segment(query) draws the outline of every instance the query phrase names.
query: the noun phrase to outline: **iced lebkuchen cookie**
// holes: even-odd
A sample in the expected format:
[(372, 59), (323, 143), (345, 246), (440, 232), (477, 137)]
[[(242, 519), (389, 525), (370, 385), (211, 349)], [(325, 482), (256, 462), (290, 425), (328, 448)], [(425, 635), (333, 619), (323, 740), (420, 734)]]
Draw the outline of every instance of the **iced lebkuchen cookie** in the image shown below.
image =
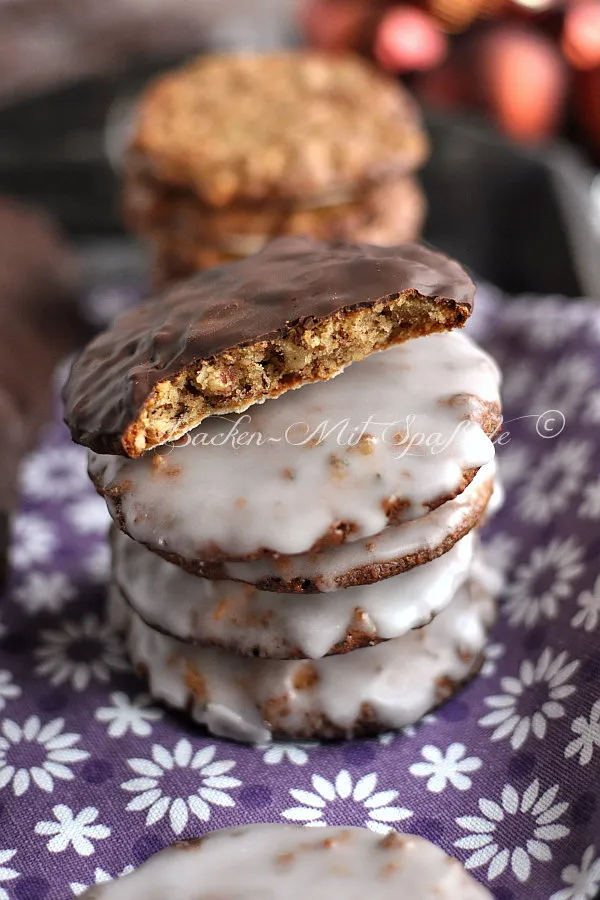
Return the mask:
[(250, 585), (228, 581), (210, 581), (190, 575), (118, 532), (113, 533), (113, 578), (126, 600), (147, 625), (181, 641), (222, 648), (237, 654), (275, 659), (319, 658), (352, 650), (398, 637), (410, 630), (425, 625), (449, 603), (469, 575), (475, 543), (474, 532), (468, 534), (443, 556), (398, 576), (377, 583), (321, 595), (285, 595), (261, 591)]
[(178, 641), (150, 628), (128, 605), (115, 585), (110, 596), (110, 614), (114, 625), (125, 632), (129, 654), (138, 673), (148, 679), (150, 693), (157, 699), (185, 712), (215, 735), (257, 744), (276, 738), (305, 739), (337, 739), (368, 735), (412, 724), (451, 695), (479, 669), (488, 630), (494, 618), (495, 602), (480, 586), (467, 581), (447, 607), (431, 623), (387, 642), (314, 661), (303, 660), (291, 661), (246, 658), (220, 649), (199, 647)]
[(459, 331), (413, 339), (357, 363), (331, 382), (309, 385), (251, 410), (240, 418), (211, 417), (176, 445), (158, 449), (138, 459), (91, 453), (89, 471), (98, 491), (106, 497), (114, 521), (134, 539), (185, 564), (209, 560), (255, 558), (267, 554), (302, 554), (319, 547), (362, 539), (380, 533), (386, 526), (417, 518), (464, 490), (477, 470), (494, 458), (492, 436), (500, 423), (499, 372), (490, 357)]
[(90, 888), (81, 900), (218, 900), (304, 900), (308, 895), (314, 900), (361, 900), (366, 896), (376, 900), (492, 900), (491, 894), (468, 874), (460, 863), (423, 838), (391, 831), (386, 836), (356, 827), (329, 827), (310, 829), (298, 825), (256, 824), (215, 831), (196, 839), (178, 842), (147, 860), (137, 871), (116, 880)]
[(269, 199), (284, 202), (328, 197), (334, 192), (354, 190), (385, 178), (415, 170), (426, 158), (428, 147), (416, 102), (398, 82), (357, 57), (303, 52), (282, 52), (268, 55), (249, 54), (205, 56), (180, 69), (163, 75), (143, 94), (126, 163), (125, 192), (126, 212), (135, 215), (135, 198), (129, 196), (140, 181), (149, 182), (158, 192), (189, 192), (211, 207)]
[(375, 185), (359, 196), (336, 197), (336, 202), (323, 205), (307, 205), (290, 209), (263, 204), (254, 208), (229, 207), (215, 210), (200, 205), (190, 197), (179, 197), (160, 203), (160, 216), (156, 212), (154, 223), (146, 229), (154, 249), (155, 283), (162, 284), (188, 276), (202, 269), (222, 264), (257, 253), (272, 239), (285, 235), (306, 235), (324, 241), (342, 240), (389, 246), (419, 239), (426, 212), (426, 203), (423, 191), (414, 176), (406, 176)]
[(426, 515), (397, 526), (389, 526), (377, 535), (364, 539), (293, 556), (264, 557), (246, 561), (187, 562), (172, 556), (170, 560), (180, 564), (193, 574), (212, 579), (228, 579), (244, 582), (266, 591), (309, 594), (371, 584), (409, 571), (446, 553), (487, 516), (495, 487), (495, 465), (493, 461), (481, 468), (463, 492)]
[(252, 257), (202, 273), (120, 317), (112, 327), (92, 341), (75, 362), (64, 393), (67, 420), (74, 440), (102, 453), (116, 453), (136, 457), (158, 445), (180, 437), (211, 415), (238, 412), (304, 384), (331, 379), (348, 365), (377, 351), (411, 338), (464, 325), (472, 309), (474, 286), (458, 263), (421, 245), (407, 244), (389, 248), (346, 244), (324, 244), (305, 238), (280, 238)]

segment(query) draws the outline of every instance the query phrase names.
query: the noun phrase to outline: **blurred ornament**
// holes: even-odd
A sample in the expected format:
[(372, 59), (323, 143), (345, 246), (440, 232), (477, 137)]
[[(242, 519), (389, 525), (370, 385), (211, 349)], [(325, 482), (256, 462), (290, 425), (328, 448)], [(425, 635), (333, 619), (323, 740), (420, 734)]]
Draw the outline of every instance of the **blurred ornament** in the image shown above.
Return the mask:
[(522, 26), (499, 25), (481, 38), (478, 48), (478, 60), (482, 77), (482, 100), (498, 121), (505, 133), (518, 140), (528, 142), (541, 140), (555, 133), (560, 123), (567, 84), (567, 71), (556, 46), (551, 39), (533, 29)]
[(352, 49), (374, 58), (385, 68), (402, 73), (413, 73), (412, 84), (421, 102), (444, 109), (474, 109), (489, 112), (503, 132), (520, 141), (538, 142), (556, 134), (567, 115), (567, 102), (571, 104), (582, 128), (600, 150), (600, 0), (415, 0), (414, 4), (382, 0), (310, 0), (309, 8), (314, 26), (324, 39), (318, 46)]
[(562, 39), (562, 47), (565, 57), (575, 68), (583, 70), (590, 70), (600, 67), (600, 0), (583, 0), (583, 2), (576, 3), (566, 11)]
[(374, 49), (374, 53), (377, 60), (383, 67), (397, 71), (415, 71), (426, 70), (440, 65), (448, 53), (448, 42), (446, 37), (439, 29), (429, 14), (414, 6), (406, 5), (399, 5), (384, 13), (378, 29)]

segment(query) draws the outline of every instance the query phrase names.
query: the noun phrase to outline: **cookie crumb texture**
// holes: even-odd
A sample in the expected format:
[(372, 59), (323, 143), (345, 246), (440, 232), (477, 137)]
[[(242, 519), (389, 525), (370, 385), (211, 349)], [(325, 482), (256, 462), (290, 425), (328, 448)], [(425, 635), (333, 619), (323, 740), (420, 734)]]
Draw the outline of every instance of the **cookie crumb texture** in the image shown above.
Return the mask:
[(209, 416), (240, 412), (255, 404), (307, 383), (330, 380), (347, 366), (391, 345), (410, 339), (464, 324), (466, 315), (430, 302), (415, 292), (406, 292), (397, 298), (378, 302), (365, 309), (342, 310), (312, 325), (304, 323), (286, 327), (281, 336), (225, 351), (216, 358), (190, 365), (171, 380), (158, 383), (150, 400), (145, 405), (137, 421), (126, 430), (123, 443), (130, 456), (137, 456), (152, 447), (180, 437)]
[(148, 176), (173, 187), (188, 188), (208, 206), (221, 207), (240, 200), (304, 198), (370, 181), (395, 173), (402, 174), (416, 169), (426, 158), (429, 144), (421, 126), (420, 113), (410, 95), (396, 81), (357, 57), (291, 52), (266, 55), (216, 55), (201, 58), (158, 79), (144, 94), (126, 165), (128, 180)]
[(132, 874), (93, 888), (84, 894), (83, 900), (199, 900), (252, 900), (274, 898), (302, 900), (309, 896), (315, 900), (362, 900), (365, 896), (380, 900), (493, 900), (487, 889), (475, 882), (458, 861), (421, 837), (393, 832), (383, 837), (367, 829), (352, 827), (326, 827), (315, 829), (283, 824), (257, 824), (210, 832), (199, 839), (178, 842), (152, 857)]
[(362, 244), (328, 244), (298, 237), (277, 239), (253, 257), (203, 273), (126, 314), (88, 346), (75, 363), (65, 390), (66, 419), (75, 440), (99, 452), (137, 457), (153, 447), (184, 435), (208, 416), (242, 411), (299, 385), (332, 378), (344, 368), (376, 351), (415, 337), (463, 326), (471, 311), (475, 287), (459, 264), (436, 252), (412, 243), (386, 248)]

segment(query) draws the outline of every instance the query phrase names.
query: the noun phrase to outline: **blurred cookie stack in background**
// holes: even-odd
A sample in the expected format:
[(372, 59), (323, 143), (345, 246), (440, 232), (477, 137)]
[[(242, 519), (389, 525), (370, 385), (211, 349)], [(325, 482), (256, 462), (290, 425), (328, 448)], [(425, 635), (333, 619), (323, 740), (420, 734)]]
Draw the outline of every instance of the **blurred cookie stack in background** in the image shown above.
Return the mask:
[(357, 57), (284, 52), (271, 55), (225, 55), (202, 58), (157, 80), (142, 97), (125, 166), (125, 218), (132, 229), (147, 239), (153, 251), (156, 282), (164, 283), (216, 264), (252, 255), (276, 236), (305, 234), (318, 239), (366, 242), (383, 246), (419, 239), (427, 206), (416, 173), (429, 151), (419, 112), (410, 94), (396, 81)]
[(498, 370), (490, 357), (459, 330), (472, 312), (474, 286), (457, 262), (415, 243), (391, 247), (320, 243), (307, 238), (279, 238), (253, 257), (198, 274), (127, 314), (90, 344), (74, 365), (65, 392), (67, 419), (74, 439), (91, 448), (89, 473), (115, 521), (111, 610), (114, 623), (125, 632), (130, 655), (156, 698), (184, 711), (215, 734), (250, 742), (280, 738), (327, 739), (371, 734), (411, 724), (454, 693), (479, 668), (495, 605), (480, 558), (476, 531), (493, 493), (495, 476), (493, 438), (501, 423)]

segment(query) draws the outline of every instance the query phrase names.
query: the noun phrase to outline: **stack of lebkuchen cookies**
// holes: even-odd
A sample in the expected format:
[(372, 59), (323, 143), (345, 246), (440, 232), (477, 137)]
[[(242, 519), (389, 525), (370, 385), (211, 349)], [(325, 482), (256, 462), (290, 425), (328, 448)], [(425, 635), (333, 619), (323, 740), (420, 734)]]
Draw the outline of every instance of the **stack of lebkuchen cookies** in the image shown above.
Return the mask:
[(252, 257), (201, 273), (127, 313), (89, 345), (74, 365), (65, 390), (67, 417), (74, 439), (90, 448), (89, 473), (114, 519), (111, 614), (125, 633), (130, 655), (156, 698), (188, 713), (215, 734), (256, 743), (276, 737), (325, 739), (375, 733), (413, 723), (446, 698), (477, 671), (495, 608), (478, 561), (477, 531), (495, 486), (493, 437), (501, 423), (498, 371), (492, 359), (461, 331), (473, 308), (474, 285), (457, 262), (418, 244), (383, 247), (280, 238)]

